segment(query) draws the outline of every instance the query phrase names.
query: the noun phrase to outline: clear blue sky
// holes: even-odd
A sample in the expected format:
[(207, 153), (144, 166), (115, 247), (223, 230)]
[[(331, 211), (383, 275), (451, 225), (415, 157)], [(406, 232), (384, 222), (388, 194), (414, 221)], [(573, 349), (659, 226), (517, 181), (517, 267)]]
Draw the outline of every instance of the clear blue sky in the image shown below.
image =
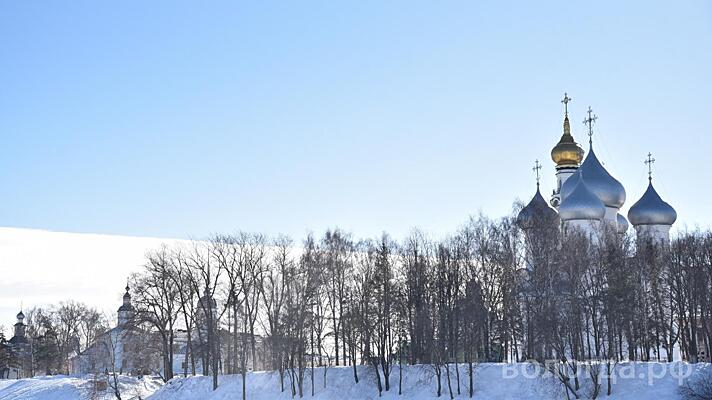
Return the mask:
[(506, 215), (515, 199), (528, 200), (535, 188), (531, 167), (536, 158), (544, 163), (542, 187), (547, 194), (555, 185), (549, 151), (561, 135), (562, 107), (559, 101), (566, 90), (574, 99), (570, 106), (575, 139), (585, 144), (582, 121), (590, 104), (599, 116), (595, 143), (599, 157), (627, 189), (626, 211), (646, 187), (644, 156), (650, 150), (657, 160), (655, 178), (660, 194), (678, 210), (680, 225), (710, 227), (712, 118), (712, 3), (705, 1), (494, 2), (370, 1), (206, 2), (146, 1), (4, 1), (0, 5), (0, 225), (67, 231), (174, 237), (201, 237), (213, 232), (257, 231), (297, 236), (337, 225), (360, 236), (374, 236), (385, 230), (400, 238), (415, 226), (437, 234), (452, 231), (471, 214)]

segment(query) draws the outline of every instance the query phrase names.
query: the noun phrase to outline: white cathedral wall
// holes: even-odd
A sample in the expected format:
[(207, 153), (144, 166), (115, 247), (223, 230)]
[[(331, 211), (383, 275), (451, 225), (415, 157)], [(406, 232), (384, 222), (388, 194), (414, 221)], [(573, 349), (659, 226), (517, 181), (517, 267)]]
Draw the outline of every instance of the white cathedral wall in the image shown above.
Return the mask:
[(575, 230), (578, 230), (588, 235), (593, 243), (597, 243), (601, 232), (601, 221), (593, 220), (569, 220), (564, 222), (564, 229), (565, 233), (571, 232)]
[(123, 329), (116, 328), (111, 332), (112, 342), (107, 344), (110, 346), (113, 346), (114, 360), (114, 367), (117, 373), (122, 369), (122, 365), (124, 356), (123, 352), (124, 348), (124, 342), (125, 335)]
[(117, 314), (117, 327), (120, 327), (126, 325), (132, 319), (131, 312), (129, 311), (119, 311)]
[(556, 174), (557, 180), (557, 192), (560, 192), (562, 186), (567, 179), (575, 172), (576, 172), (576, 168), (562, 168), (557, 170)]
[(635, 227), (638, 239), (639, 240), (646, 240), (651, 237), (655, 242), (661, 242), (667, 244), (669, 243), (669, 233), (672, 226), (666, 225), (637, 225)]
[(618, 208), (610, 207), (606, 206), (606, 210), (604, 218), (604, 221), (609, 224), (613, 224), (613, 227), (617, 228), (617, 215), (619, 211), (619, 209)]
[[(567, 168), (561, 168), (556, 170), (557, 186), (556, 191), (554, 197), (558, 198), (560, 204), (561, 198), (561, 188), (565, 181), (575, 173), (577, 168), (571, 168), (565, 167)], [(558, 209), (558, 205), (556, 208)]]

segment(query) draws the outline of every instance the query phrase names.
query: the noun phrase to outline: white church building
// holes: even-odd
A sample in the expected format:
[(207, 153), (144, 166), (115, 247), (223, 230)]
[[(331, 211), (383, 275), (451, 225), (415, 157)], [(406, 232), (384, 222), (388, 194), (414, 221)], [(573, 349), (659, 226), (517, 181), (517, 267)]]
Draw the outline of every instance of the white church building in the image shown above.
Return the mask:
[(127, 283), (122, 304), (117, 311), (117, 325), (99, 336), (87, 349), (71, 358), (70, 363), (71, 373), (75, 374), (108, 372), (127, 373), (140, 373), (144, 368), (140, 362), (143, 358), (141, 344), (138, 339), (133, 324), (135, 310), (131, 302), (130, 288)]

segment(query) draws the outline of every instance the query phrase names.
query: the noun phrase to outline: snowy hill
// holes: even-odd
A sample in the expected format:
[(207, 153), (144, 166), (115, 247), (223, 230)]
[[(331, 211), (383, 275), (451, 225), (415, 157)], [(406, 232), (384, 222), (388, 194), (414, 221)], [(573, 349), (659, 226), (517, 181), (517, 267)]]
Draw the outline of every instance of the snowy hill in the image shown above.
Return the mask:
[[(622, 363), (616, 367), (617, 381), (613, 387), (613, 396), (606, 397), (606, 380), (602, 381), (600, 399), (620, 400), (677, 399), (679, 382), (690, 374), (712, 373), (712, 367), (708, 364), (691, 365), (684, 363)], [(567, 398), (560, 383), (551, 377), (547, 378), (535, 377), (531, 370), (523, 364), (482, 364), (476, 369), (474, 398), (484, 400), (508, 400), (560, 399)], [(151, 396), (149, 400), (222, 400), (242, 398), (241, 376), (220, 376), (220, 388), (211, 392), (211, 378), (204, 377), (175, 378)], [(375, 375), (371, 368), (359, 367), (360, 383), (354, 384), (352, 369), (348, 368), (330, 368), (327, 372), (327, 386), (323, 388), (323, 369), (317, 369), (315, 373), (315, 399), (323, 400), (342, 399), (379, 399), (375, 384)], [(398, 367), (394, 368), (391, 378), (391, 392), (383, 392), (382, 399), (436, 399), (436, 381), (429, 366), (410, 366), (403, 370), (403, 395), (398, 397)], [(247, 399), (254, 400), (291, 399), (288, 379), (285, 385), (287, 390), (280, 392), (278, 374), (271, 372), (258, 372), (247, 375)], [(454, 367), (451, 372), (452, 376), (453, 391), (456, 398), (468, 398), (466, 367), (460, 366), (461, 395), (457, 395)], [(590, 398), (590, 378), (582, 373), (580, 394), (582, 399)], [(304, 398), (311, 398), (311, 386), (307, 370), (304, 388)], [(442, 398), (449, 398), (444, 371)]]
[[(0, 380), (0, 399), (5, 400), (103, 400), (116, 399), (111, 390), (96, 390), (91, 376), (45, 376), (30, 379), (10, 380)], [(147, 377), (140, 380), (134, 377), (121, 376), (119, 386), (124, 400), (145, 399), (161, 386), (161, 381)]]
[[(605, 395), (606, 381), (603, 377), (600, 399), (615, 400), (679, 399), (678, 386), (686, 377), (702, 374), (712, 374), (712, 364), (693, 365), (677, 362), (672, 364), (652, 363), (621, 363), (616, 368), (616, 382), (613, 386), (613, 394), (609, 398)], [(532, 370), (524, 364), (481, 364), (476, 368), (474, 398), (480, 400), (557, 400), (567, 398), (560, 383), (551, 377), (547, 378), (536, 377)], [(220, 376), (220, 387), (215, 391), (211, 390), (212, 382), (210, 377), (175, 378), (161, 388), (161, 381), (155, 378), (121, 377), (120, 385), (123, 400), (147, 399), (152, 400), (238, 400), (242, 398), (242, 379), (238, 375)], [(107, 400), (116, 398), (110, 390), (96, 392), (90, 376), (54, 376), (15, 380), (0, 380), (0, 400)], [(304, 397), (319, 400), (350, 399), (357, 400), (378, 399), (373, 369), (359, 366), (360, 383), (354, 384), (352, 368), (332, 368), (327, 369), (327, 385), (324, 389), (323, 369), (315, 369), (315, 396), (311, 398), (310, 370), (305, 375)], [(436, 382), (430, 366), (410, 366), (403, 369), (403, 395), (398, 397), (398, 366), (393, 369), (391, 380), (391, 391), (383, 393), (381, 399), (417, 400), (436, 399)], [(289, 380), (285, 381), (285, 392), (280, 392), (278, 374), (271, 372), (248, 373), (247, 382), (247, 399), (254, 400), (291, 399)], [(455, 398), (468, 399), (466, 366), (460, 366), (461, 395), (457, 395), (455, 371), (451, 368), (453, 391)], [(583, 372), (580, 378), (582, 388), (578, 391), (582, 399), (590, 398), (591, 379)], [(443, 388), (441, 399), (449, 399), (445, 373), (443, 369)]]

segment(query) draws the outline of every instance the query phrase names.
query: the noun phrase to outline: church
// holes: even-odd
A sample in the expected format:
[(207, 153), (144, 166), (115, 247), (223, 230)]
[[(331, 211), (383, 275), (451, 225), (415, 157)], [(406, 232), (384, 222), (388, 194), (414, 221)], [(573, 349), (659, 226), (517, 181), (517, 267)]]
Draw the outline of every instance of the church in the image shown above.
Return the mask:
[(127, 283), (122, 304), (117, 311), (117, 325), (99, 336), (96, 341), (83, 351), (70, 358), (70, 372), (74, 374), (82, 374), (108, 371), (110, 372), (139, 374), (149, 370), (144, 354), (145, 343), (141, 343), (140, 332), (134, 325), (135, 309), (131, 302), (130, 288)]
[(1, 349), (6, 356), (0, 366), (0, 379), (16, 379), (29, 377), (33, 377), (32, 352), (32, 344), (30, 340), (27, 336), (26, 330), (27, 326), (24, 321), (25, 317), (24, 313), (21, 311), (16, 315), (17, 321), (14, 325), (14, 333), (12, 338), (6, 342), (0, 342)]
[(534, 168), (537, 175), (537, 188), (532, 200), (518, 213), (517, 224), (527, 233), (536, 221), (549, 221), (557, 223), (564, 234), (575, 229), (582, 231), (594, 242), (608, 232), (624, 234), (632, 223), (639, 240), (650, 240), (659, 244), (669, 244), (669, 232), (678, 217), (673, 207), (662, 199), (655, 189), (652, 177), (652, 165), (654, 161), (650, 153), (645, 163), (648, 167), (648, 182), (647, 189), (637, 202), (630, 207), (626, 218), (620, 211), (626, 200), (626, 191), (623, 185), (609, 173), (599, 160), (594, 150), (593, 139), (593, 126), (597, 118), (589, 106), (587, 118), (583, 121), (588, 128), (589, 146), (587, 154), (572, 136), (569, 119), (568, 104), (572, 99), (566, 93), (562, 101), (565, 111), (562, 136), (551, 152), (551, 158), (555, 165), (556, 173), (556, 186), (548, 203), (541, 194), (539, 188), (539, 171), (541, 167), (537, 161)]
[[(655, 161), (650, 152), (644, 162), (648, 168), (647, 188), (639, 199), (630, 207), (626, 218), (620, 211), (626, 200), (626, 189), (603, 165), (594, 151), (593, 136), (593, 126), (597, 118), (589, 107), (584, 122), (588, 131), (588, 152), (584, 151), (572, 136), (568, 108), (571, 99), (566, 93), (562, 101), (565, 110), (562, 136), (551, 151), (551, 158), (555, 166), (556, 186), (548, 202), (541, 193), (539, 186), (541, 164), (537, 160), (533, 169), (536, 174), (536, 191), (532, 199), (517, 215), (516, 224), (524, 231), (525, 242), (536, 243), (536, 236), (544, 232), (537, 227), (557, 228), (562, 235), (576, 231), (584, 234), (593, 243), (600, 243), (606, 235), (624, 235), (632, 224), (638, 243), (649, 243), (656, 247), (670, 248), (670, 231), (677, 218), (676, 210), (661, 198), (653, 185), (652, 166)], [(700, 350), (697, 358), (702, 361), (710, 361), (709, 355)], [(702, 334), (698, 338), (698, 349), (706, 349)], [(527, 271), (535, 267), (527, 262)]]

